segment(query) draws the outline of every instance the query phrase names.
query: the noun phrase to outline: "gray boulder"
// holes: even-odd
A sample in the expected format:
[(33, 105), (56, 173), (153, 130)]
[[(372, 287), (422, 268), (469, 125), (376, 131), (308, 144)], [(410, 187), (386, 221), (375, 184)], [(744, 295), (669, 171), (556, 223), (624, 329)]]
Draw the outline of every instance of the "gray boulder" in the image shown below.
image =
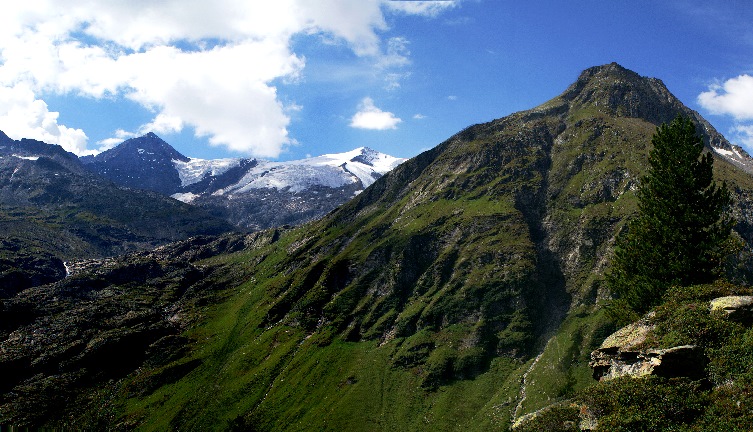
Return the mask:
[(686, 345), (662, 349), (648, 349), (643, 347), (646, 337), (655, 328), (651, 322), (654, 315), (650, 314), (639, 321), (622, 328), (608, 337), (599, 348), (591, 353), (591, 360), (589, 364), (593, 371), (594, 379), (603, 381), (625, 376), (638, 377), (652, 375), (667, 377), (687, 377), (695, 379), (703, 378), (708, 360), (705, 355), (702, 348), (692, 345)]
[(712, 313), (719, 311), (723, 311), (730, 320), (747, 324), (753, 323), (753, 296), (726, 296), (711, 300), (710, 305), (710, 309)]

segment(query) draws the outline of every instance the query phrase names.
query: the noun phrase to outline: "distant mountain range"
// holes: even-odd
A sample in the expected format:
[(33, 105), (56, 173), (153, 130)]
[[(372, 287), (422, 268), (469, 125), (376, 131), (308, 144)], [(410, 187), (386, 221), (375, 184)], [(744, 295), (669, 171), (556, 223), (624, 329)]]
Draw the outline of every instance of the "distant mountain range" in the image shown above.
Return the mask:
[(99, 155), (79, 158), (57, 146), (30, 139), (14, 140), (0, 131), (0, 228), (4, 234), (0, 241), (0, 298), (26, 288), (58, 280), (66, 276), (66, 261), (106, 257), (151, 248), (165, 243), (203, 234), (217, 234), (237, 229), (254, 230), (283, 225), (296, 225), (322, 216), (353, 197), (403, 160), (364, 147), (346, 153), (329, 155), (289, 162), (274, 162), (245, 158), (210, 160), (194, 159), (184, 156), (153, 133), (129, 140)]
[(108, 180), (86, 170), (77, 157), (58, 146), (28, 139), (13, 140), (0, 131), (0, 254), (0, 298), (12, 294), (25, 288), (60, 279), (66, 275), (66, 261), (118, 255), (123, 253), (153, 248), (158, 245), (198, 235), (217, 234), (233, 230), (233, 226), (199, 208), (182, 203), (155, 192), (119, 187)]
[(288, 162), (276, 162), (244, 158), (207, 160), (186, 157), (153, 133), (126, 141), (114, 148), (98, 155), (81, 158), (86, 168), (122, 186), (155, 191), (185, 202), (205, 208), (214, 215), (225, 219), (242, 228), (261, 229), (288, 224), (296, 225), (322, 216), (348, 200), (405, 160), (384, 154), (368, 148), (360, 148), (344, 153), (326, 155)]

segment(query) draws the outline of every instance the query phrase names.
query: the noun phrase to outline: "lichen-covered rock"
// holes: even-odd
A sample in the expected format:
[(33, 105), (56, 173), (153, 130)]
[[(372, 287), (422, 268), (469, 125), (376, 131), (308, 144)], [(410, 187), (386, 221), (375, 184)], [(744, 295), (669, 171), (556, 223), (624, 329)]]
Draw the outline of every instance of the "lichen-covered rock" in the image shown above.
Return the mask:
[(655, 314), (653, 312), (648, 314), (643, 318), (620, 329), (612, 334), (603, 341), (599, 349), (602, 350), (609, 350), (613, 348), (617, 348), (621, 351), (625, 351), (630, 350), (642, 344), (645, 340), (647, 336), (655, 327), (651, 322)]
[(625, 376), (638, 377), (652, 375), (667, 377), (688, 377), (694, 379), (701, 379), (705, 374), (705, 367), (708, 362), (702, 349), (694, 345), (685, 345), (664, 349), (660, 349), (632, 351), (623, 351), (616, 348), (599, 349), (592, 352), (590, 365), (593, 370), (593, 375), (595, 379), (603, 381)]
[(702, 378), (705, 373), (705, 367), (708, 362), (701, 348), (691, 345), (686, 345), (662, 349), (649, 349), (642, 346), (655, 326), (652, 322), (654, 314), (650, 313), (640, 320), (622, 328), (605, 339), (599, 348), (591, 353), (591, 360), (589, 364), (593, 371), (593, 378), (601, 381), (626, 376), (637, 377), (651, 375), (670, 377), (679, 377)]
[(753, 296), (726, 296), (711, 300), (710, 305), (710, 309), (713, 314), (716, 311), (723, 311), (730, 320), (749, 324), (753, 322)]

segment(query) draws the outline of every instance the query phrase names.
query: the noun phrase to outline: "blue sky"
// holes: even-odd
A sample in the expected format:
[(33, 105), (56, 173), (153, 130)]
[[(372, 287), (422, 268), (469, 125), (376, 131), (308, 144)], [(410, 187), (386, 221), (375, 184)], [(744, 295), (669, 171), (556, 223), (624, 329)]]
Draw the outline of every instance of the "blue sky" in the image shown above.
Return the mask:
[(27, 137), (57, 143), (79, 154), (93, 153), (152, 130), (187, 156), (205, 158), (248, 156), (287, 160), (367, 146), (400, 157), (410, 157), (434, 146), (465, 127), (533, 107), (560, 94), (586, 68), (615, 61), (643, 75), (660, 78), (680, 100), (703, 115), (731, 141), (753, 152), (753, 3), (746, 0), (713, 2), (689, 0), (614, 2), (583, 0), (579, 2), (478, 0), (436, 1), (346, 0), (278, 0), (274, 2), (241, 0), (137, 0), (126, 2), (115, 0), (36, 0), (9, 5), (0, 18), (0, 128), (13, 138)]

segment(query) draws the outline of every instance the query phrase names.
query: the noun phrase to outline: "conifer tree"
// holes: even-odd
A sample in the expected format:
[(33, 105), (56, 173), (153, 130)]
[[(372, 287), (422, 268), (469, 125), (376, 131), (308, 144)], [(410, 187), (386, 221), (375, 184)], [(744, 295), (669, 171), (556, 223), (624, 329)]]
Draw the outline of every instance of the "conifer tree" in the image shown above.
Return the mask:
[(636, 218), (629, 223), (627, 231), (618, 238), (611, 270), (606, 280), (617, 299), (614, 307), (625, 307), (634, 313), (643, 313), (660, 302), (664, 292), (671, 286), (683, 286), (710, 282), (719, 277), (724, 259), (729, 252), (729, 240), (733, 221), (727, 212), (732, 200), (726, 185), (717, 186), (713, 179), (713, 155), (704, 151), (703, 142), (690, 119), (679, 116), (669, 124), (659, 126), (652, 139), (653, 148), (648, 155), (649, 171), (641, 180), (638, 188), (639, 212)]

